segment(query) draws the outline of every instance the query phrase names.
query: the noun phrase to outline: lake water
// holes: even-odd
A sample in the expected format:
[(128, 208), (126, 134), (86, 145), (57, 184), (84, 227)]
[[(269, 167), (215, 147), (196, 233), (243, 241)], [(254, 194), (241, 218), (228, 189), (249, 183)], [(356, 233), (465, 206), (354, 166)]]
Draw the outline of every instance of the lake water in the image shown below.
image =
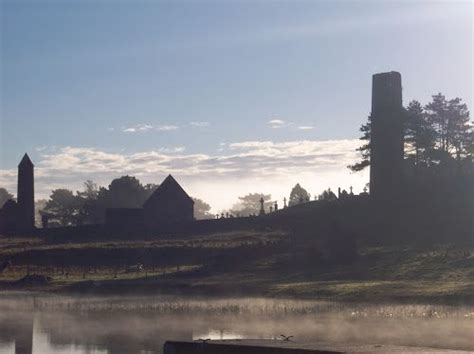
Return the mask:
[(238, 338), (267, 339), (276, 339), (282, 334), (295, 336), (294, 340), (299, 342), (312, 341), (364, 344), (369, 343), (415, 346), (449, 349), (474, 350), (474, 308), (426, 305), (386, 305), (344, 304), (332, 302), (253, 298), (222, 299), (161, 296), (123, 297), (94, 297), (60, 296), (59, 295), (20, 293), (0, 293), (0, 353), (75, 353), (161, 353), (165, 340), (230, 339)]

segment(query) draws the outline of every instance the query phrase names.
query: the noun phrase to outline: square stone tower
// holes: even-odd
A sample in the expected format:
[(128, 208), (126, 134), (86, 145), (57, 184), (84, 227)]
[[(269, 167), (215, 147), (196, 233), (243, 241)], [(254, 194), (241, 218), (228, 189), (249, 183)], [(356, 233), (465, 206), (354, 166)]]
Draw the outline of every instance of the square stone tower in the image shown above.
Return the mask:
[(404, 109), (402, 103), (402, 94), (401, 75), (397, 72), (387, 72), (373, 75), (372, 92), (371, 132), (370, 189), (370, 194), (373, 199), (380, 202), (387, 202), (396, 200), (399, 196), (401, 191), (404, 150), (403, 122), (404, 116)]

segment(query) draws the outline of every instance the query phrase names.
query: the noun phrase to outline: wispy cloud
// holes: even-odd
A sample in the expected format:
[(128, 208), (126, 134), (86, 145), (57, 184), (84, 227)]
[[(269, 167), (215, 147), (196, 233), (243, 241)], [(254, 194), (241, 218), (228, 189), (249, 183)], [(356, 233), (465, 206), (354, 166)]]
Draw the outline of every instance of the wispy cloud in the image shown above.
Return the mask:
[(295, 126), (295, 123), (290, 121), (286, 121), (281, 119), (273, 119), (268, 121), (267, 120), (267, 124), (270, 128), (275, 129), (286, 128), (291, 127), (291, 129), (302, 130), (310, 130), (314, 129), (314, 127), (310, 125), (301, 125)]
[(125, 127), (121, 130), (126, 133), (127, 133), (146, 132), (152, 129), (153, 127), (152, 125), (144, 124), (139, 124), (129, 127)]
[(143, 133), (151, 131), (171, 131), (179, 129), (179, 127), (175, 125), (158, 125), (142, 124), (138, 124), (136, 125), (122, 128), (122, 132), (127, 133)]
[(154, 129), (158, 131), (169, 131), (178, 130), (179, 128), (178, 126), (174, 125), (159, 125), (154, 127)]
[(276, 129), (287, 127), (292, 125), (293, 124), (292, 122), (288, 122), (284, 120), (278, 119), (274, 119), (267, 121), (267, 123), (271, 128)]
[(192, 121), (194, 122), (190, 122), (189, 125), (195, 127), (201, 128), (210, 126), (210, 123), (206, 121)]
[(178, 147), (174, 147), (168, 148), (170, 147), (159, 148), (158, 151), (164, 153), (181, 153), (185, 151), (187, 149), (183, 146), (176, 146)]
[[(351, 175), (346, 166), (359, 158), (355, 150), (360, 144), (360, 140), (352, 140), (330, 140), (326, 141), (300, 140), (283, 142), (265, 141), (245, 141), (226, 144), (224, 149), (215, 154), (186, 153), (183, 146), (161, 148), (153, 150), (131, 153), (122, 151), (112, 152), (95, 148), (73, 147), (64, 147), (45, 152), (40, 152), (40, 159), (35, 162), (35, 178), (37, 198), (47, 197), (52, 189), (61, 187), (76, 190), (81, 189), (84, 181), (90, 178), (101, 185), (108, 185), (112, 179), (128, 174), (136, 176), (144, 183), (159, 183), (163, 177), (170, 173), (183, 181), (191, 194), (206, 199), (214, 206), (228, 207), (243, 193), (256, 190), (271, 193), (283, 193), (297, 182), (303, 183), (314, 193), (328, 187), (344, 186), (348, 188), (349, 184), (361, 190), (367, 181), (366, 175)], [(16, 191), (16, 170), (0, 170), (0, 185), (11, 191)]]

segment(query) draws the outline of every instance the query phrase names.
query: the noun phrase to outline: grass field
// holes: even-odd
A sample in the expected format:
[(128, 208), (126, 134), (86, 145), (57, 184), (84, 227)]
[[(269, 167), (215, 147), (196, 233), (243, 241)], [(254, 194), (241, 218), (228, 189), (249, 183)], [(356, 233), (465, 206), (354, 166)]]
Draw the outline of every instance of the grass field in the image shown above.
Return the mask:
[[(191, 293), (207, 295), (248, 295), (340, 300), (347, 301), (378, 301), (457, 303), (474, 304), (474, 247), (443, 244), (428, 246), (401, 245), (393, 246), (372, 246), (359, 244), (357, 260), (347, 265), (323, 261), (318, 253), (312, 254), (309, 245), (305, 244), (294, 247), (288, 246), (289, 236), (281, 232), (256, 232), (248, 231), (193, 237), (179, 240), (171, 239), (136, 241), (111, 241), (96, 243), (62, 243), (49, 244), (35, 238), (10, 238), (0, 237), (0, 259), (13, 259), (13, 266), (0, 275), (0, 287), (5, 290), (16, 290), (20, 287), (16, 281), (28, 274), (41, 274), (52, 278), (47, 285), (22, 284), (21, 289), (99, 293)], [(144, 272), (129, 272), (129, 266), (139, 262), (144, 264)], [(87, 260), (95, 254), (93, 266)]]

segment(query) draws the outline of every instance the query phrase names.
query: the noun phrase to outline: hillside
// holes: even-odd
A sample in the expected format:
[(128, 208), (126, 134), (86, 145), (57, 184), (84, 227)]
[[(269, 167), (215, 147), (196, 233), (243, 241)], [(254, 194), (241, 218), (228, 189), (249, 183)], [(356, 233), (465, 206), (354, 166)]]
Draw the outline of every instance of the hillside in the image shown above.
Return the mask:
[[(98, 293), (169, 293), (253, 295), (356, 301), (381, 301), (455, 303), (474, 304), (474, 247), (470, 244), (456, 245), (445, 243), (423, 245), (406, 242), (396, 245), (379, 245), (358, 239), (355, 259), (342, 261), (332, 258), (322, 241), (322, 237), (295, 239), (295, 235), (280, 231), (241, 231), (197, 236), (180, 239), (165, 238), (139, 241), (115, 241), (83, 243), (49, 243), (37, 238), (12, 238), (0, 237), (0, 259), (10, 259), (13, 265), (0, 276), (0, 289), (5, 290), (16, 290), (20, 289), (61, 292)], [(18, 280), (30, 273), (49, 277), (44, 284)], [(143, 272), (136, 272), (132, 266), (138, 263), (144, 264)]]

